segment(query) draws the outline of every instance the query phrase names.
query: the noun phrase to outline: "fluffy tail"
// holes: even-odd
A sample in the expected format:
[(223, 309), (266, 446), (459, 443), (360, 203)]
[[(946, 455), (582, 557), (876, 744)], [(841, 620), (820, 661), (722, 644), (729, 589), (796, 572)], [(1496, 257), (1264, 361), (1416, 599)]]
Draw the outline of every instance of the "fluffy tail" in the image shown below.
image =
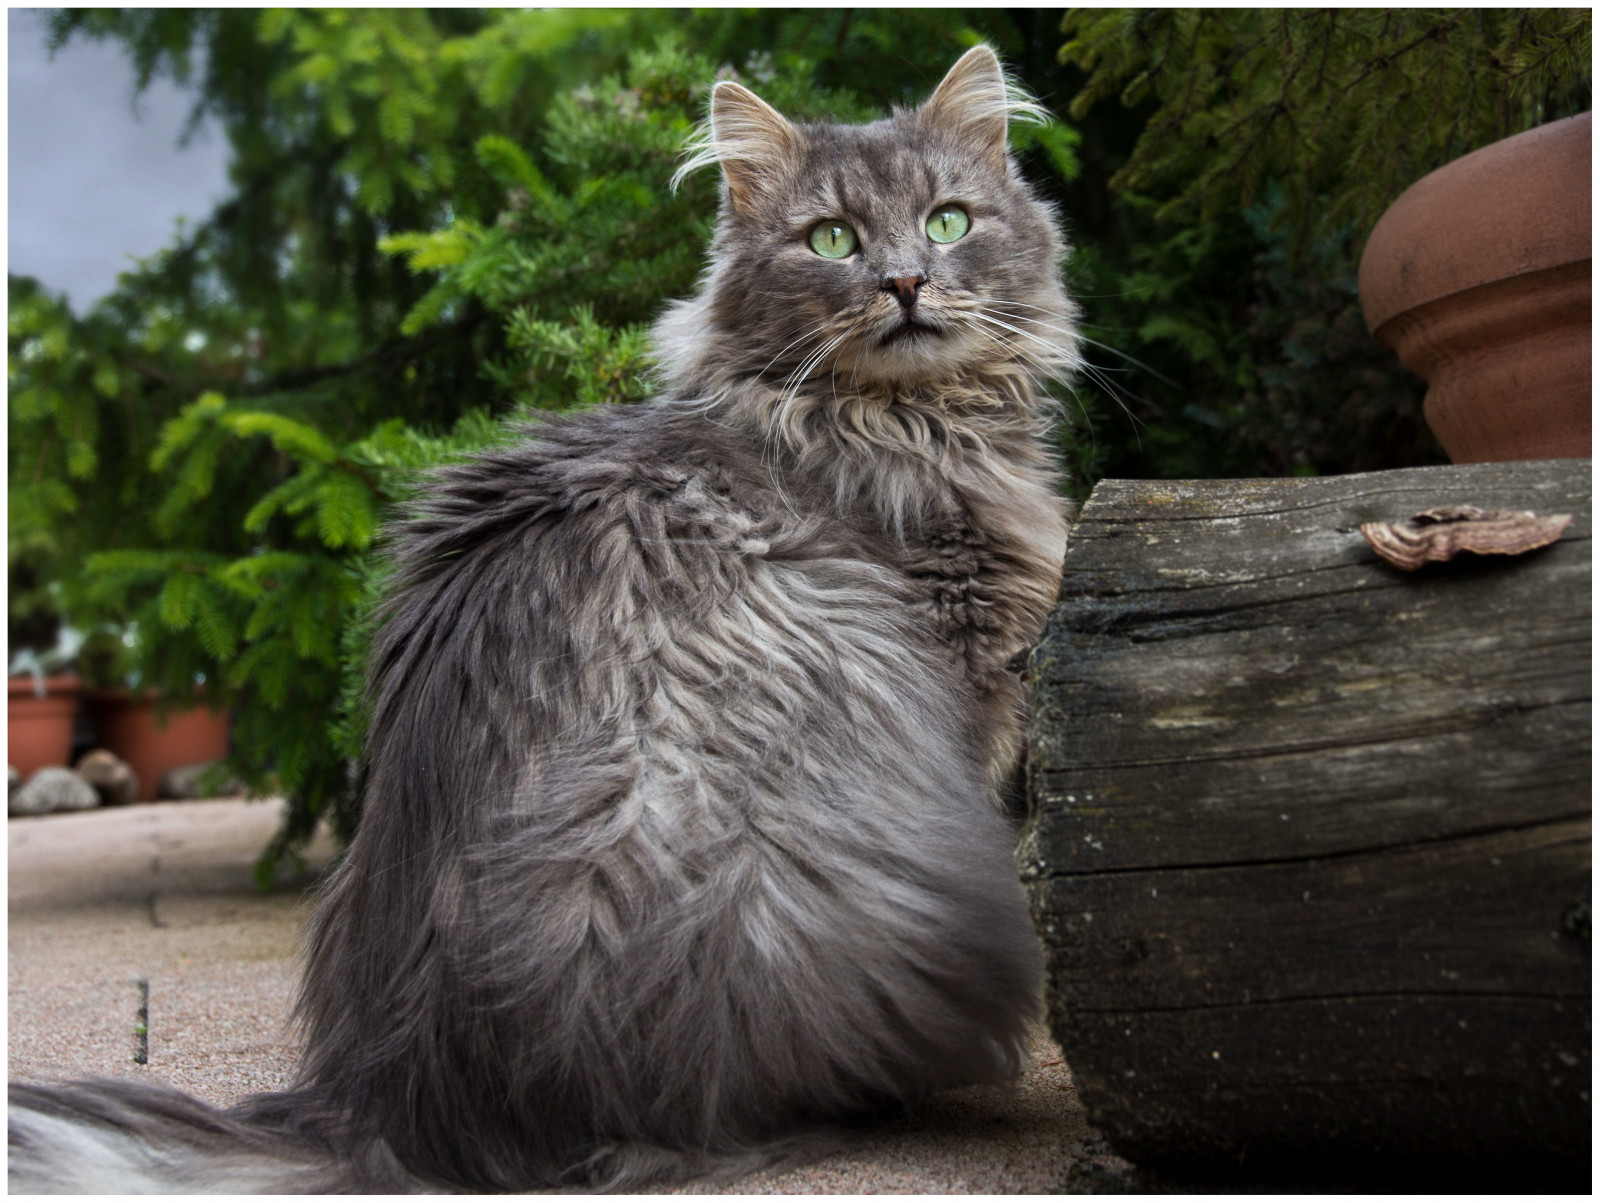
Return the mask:
[(406, 1172), (384, 1144), (353, 1150), (310, 1144), (215, 1108), (167, 1087), (141, 1082), (101, 1079), (49, 1086), (10, 1085), (8, 1184), (11, 1193), (208, 1193), (419, 1193), (431, 1188)]
[[(299, 1111), (295, 1093), (258, 1096), (234, 1111), (222, 1111), (163, 1085), (105, 1078), (46, 1086), (11, 1084), (9, 1092), (9, 1192), (13, 1194), (229, 1194), (438, 1193), (451, 1187), (410, 1174), (381, 1139), (349, 1147), (307, 1139), (302, 1124), (294, 1134), (251, 1113), (287, 1116)], [(636, 1142), (619, 1142), (596, 1148), (589, 1157), (526, 1186), (612, 1192), (697, 1178), (723, 1179), (759, 1170), (800, 1164), (849, 1145), (855, 1133), (839, 1128), (821, 1128), (756, 1146), (717, 1151), (682, 1151)]]

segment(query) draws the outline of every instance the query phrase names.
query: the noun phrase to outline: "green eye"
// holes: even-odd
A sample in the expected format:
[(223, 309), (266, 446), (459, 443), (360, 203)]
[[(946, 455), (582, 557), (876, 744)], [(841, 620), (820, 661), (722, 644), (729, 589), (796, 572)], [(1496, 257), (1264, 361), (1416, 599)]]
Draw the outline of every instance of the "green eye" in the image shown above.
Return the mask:
[(841, 259), (853, 253), (859, 243), (853, 229), (845, 223), (834, 220), (826, 220), (814, 226), (809, 235), (809, 245), (820, 256), (831, 259)]
[(928, 220), (926, 230), (930, 238), (937, 243), (951, 243), (961, 238), (970, 229), (970, 219), (963, 209), (953, 206), (945, 206), (935, 211)]

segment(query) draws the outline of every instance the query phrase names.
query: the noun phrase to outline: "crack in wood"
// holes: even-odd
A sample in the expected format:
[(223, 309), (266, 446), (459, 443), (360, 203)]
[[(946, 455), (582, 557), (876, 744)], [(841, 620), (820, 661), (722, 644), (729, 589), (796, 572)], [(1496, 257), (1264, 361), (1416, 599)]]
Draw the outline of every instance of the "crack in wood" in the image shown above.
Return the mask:
[[(1286, 573), (1208, 581), (1178, 574), (1164, 581), (1140, 580), (1137, 595), (1124, 592), (1130, 583), (1122, 579), (1102, 590), (1074, 588), (1073, 580), (1063, 580), (1063, 601), (1048, 624), (1069, 634), (1123, 636), (1133, 642), (1155, 642), (1149, 635), (1140, 640), (1129, 628), (1141, 621), (1152, 626), (1207, 620), (1360, 595), (1376, 596), (1416, 589), (1416, 580), (1426, 580), (1386, 565), (1376, 557), (1366, 560), (1307, 568)], [(1253, 590), (1255, 586), (1279, 580), (1307, 579), (1313, 574), (1358, 570), (1369, 574), (1350, 588), (1286, 593), (1223, 605), (1207, 600), (1206, 594), (1233, 590)], [(1517, 560), (1485, 561), (1481, 559), (1431, 566), (1431, 576), (1447, 572), (1474, 577), (1515, 567)], [(1252, 631), (1257, 625), (1228, 626), (1210, 623), (1219, 631)], [(1173, 605), (1169, 597), (1193, 598), (1191, 606)], [(1112, 610), (1102, 622), (1086, 622), (1107, 610)], [(1281, 616), (1271, 625), (1282, 625)]]
[[(1435, 722), (1394, 729), (1395, 733), (1366, 739), (1346, 736), (1324, 741), (1311, 741), (1260, 748), (1226, 747), (1213, 754), (1186, 753), (1178, 757), (1105, 761), (1091, 761), (1081, 758), (1065, 769), (1037, 763), (1034, 771), (1047, 780), (1052, 775), (1085, 775), (1116, 770), (1173, 767), (1256, 760), (1359, 748), (1373, 748), (1456, 734), (1471, 734), (1480, 729), (1485, 718), (1501, 719), (1509, 716), (1534, 714), (1556, 708), (1589, 705), (1592, 699), (1587, 695), (1530, 704), (1508, 703), (1443, 716)], [(1068, 719), (1081, 726), (1095, 718), (1092, 710), (1071, 713)], [(1046, 785), (1044, 794), (1067, 793), (1071, 786), (1055, 790)], [(1564, 784), (1567, 779), (1551, 778)], [(1587, 684), (1587, 673), (1580, 674)]]
[[(1202, 863), (1176, 863), (1127, 867), (1108, 867), (1077, 871), (1037, 871), (1028, 880), (1039, 883), (1156, 873), (1222, 871), (1317, 864), (1358, 858), (1404, 856), (1416, 851), (1463, 844), (1492, 837), (1536, 831), (1571, 823), (1590, 821), (1591, 811), (1583, 811), (1544, 817), (1530, 822), (1454, 832), (1448, 835), (1413, 840), (1398, 844), (1371, 846), (1299, 855), (1290, 854), (1277, 857)], [(1554, 845), (1591, 843), (1587, 837), (1573, 837), (1554, 841)]]
[(1126, 1017), (1131, 1019), (1146, 1014), (1212, 1013), (1264, 1007), (1377, 1000), (1405, 1001), (1410, 1000), (1519, 1000), (1539, 1002), (1554, 1000), (1582, 1001), (1591, 998), (1589, 993), (1560, 992), (1492, 991), (1466, 989), (1458, 991), (1355, 991), (1336, 994), (1298, 995), (1237, 1001), (1166, 1006), (1122, 1007), (1082, 1007), (1066, 1004), (1064, 1009), (1073, 1015)]
[[(1064, 582), (1061, 608), (1051, 621), (1059, 621), (1060, 614), (1075, 617), (1081, 601), (1095, 602), (1115, 599), (1118, 607), (1132, 614), (1148, 613), (1175, 617), (1200, 616), (1247, 612), (1265, 607), (1404, 588), (1408, 577), (1395, 573), (1376, 571), (1383, 562), (1375, 557), (1310, 567), (1300, 570), (1262, 575), (1198, 579), (1176, 568), (1164, 579), (1139, 581), (1139, 595), (1128, 593), (1128, 582), (1122, 579), (1099, 590), (1087, 587), (1066, 593), (1073, 584), (1070, 562)], [(1191, 609), (1178, 609), (1165, 600), (1169, 594), (1188, 596), (1200, 590), (1244, 589), (1273, 581), (1308, 578), (1315, 573), (1347, 573), (1358, 570), (1373, 570), (1353, 587), (1319, 592), (1298, 592), (1227, 606), (1198, 601)], [(1100, 575), (1100, 569), (1077, 569), (1082, 576)], [(1156, 603), (1141, 602), (1141, 597), (1158, 598)], [(1098, 628), (1088, 633), (1101, 633)]]
[[(1124, 525), (1135, 515), (1140, 522), (1211, 522), (1308, 513), (1323, 509), (1347, 510), (1350, 498), (1346, 491), (1302, 505), (1290, 505), (1260, 510), (1248, 508), (1247, 481), (1220, 482), (1232, 487), (1228, 498), (1235, 508), (1199, 514), (1176, 513), (1163, 506), (1137, 505), (1123, 499), (1124, 492), (1131, 497), (1145, 497), (1153, 489), (1170, 489), (1172, 502), (1180, 504), (1189, 499), (1177, 497), (1177, 487), (1183, 487), (1193, 495), (1213, 490), (1219, 481), (1127, 481), (1104, 481), (1105, 495), (1098, 499), (1109, 514), (1097, 513), (1072, 525), (1073, 532), (1085, 525)], [(1435, 498), (1441, 491), (1436, 479), (1412, 485), (1397, 484), (1361, 490), (1366, 478), (1376, 481), (1386, 474), (1382, 472), (1290, 481), (1292, 485), (1332, 484), (1342, 490), (1358, 492), (1367, 506), (1380, 499), (1417, 495)], [(1456, 475), (1449, 487), (1462, 494), (1491, 492), (1509, 485), (1532, 496), (1554, 493), (1564, 497), (1570, 495), (1566, 489), (1529, 487), (1509, 472), (1474, 472), (1478, 465), (1452, 465), (1444, 471)], [(1261, 491), (1284, 486), (1285, 480), (1274, 478), (1261, 481)], [(1432, 472), (1440, 479), (1450, 479), (1436, 469), (1411, 469), (1420, 475)], [(1586, 504), (1592, 496), (1586, 488), (1576, 493)], [(1566, 469), (1568, 462), (1557, 462), (1556, 466)]]

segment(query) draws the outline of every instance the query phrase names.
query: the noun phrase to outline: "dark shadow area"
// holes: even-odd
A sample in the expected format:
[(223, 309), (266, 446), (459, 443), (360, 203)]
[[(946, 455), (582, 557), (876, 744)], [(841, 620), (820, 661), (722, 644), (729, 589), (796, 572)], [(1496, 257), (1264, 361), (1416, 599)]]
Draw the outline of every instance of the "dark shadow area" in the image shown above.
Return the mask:
[(1131, 1166), (1126, 1170), (1086, 1163), (1075, 1163), (1060, 1189), (1068, 1194), (1185, 1194), (1208, 1193), (1249, 1194), (1591, 1194), (1591, 1163), (1556, 1160), (1509, 1162), (1470, 1159), (1320, 1156), (1247, 1160), (1242, 1165), (1180, 1164)]

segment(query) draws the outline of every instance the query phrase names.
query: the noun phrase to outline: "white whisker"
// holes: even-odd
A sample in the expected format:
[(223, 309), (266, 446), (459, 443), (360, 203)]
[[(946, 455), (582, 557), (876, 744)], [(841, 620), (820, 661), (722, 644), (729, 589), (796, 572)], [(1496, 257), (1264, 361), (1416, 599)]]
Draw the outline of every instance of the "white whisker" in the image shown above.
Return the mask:
[(794, 508), (783, 488), (778, 466), (782, 427), (787, 426), (791, 409), (800, 389), (818, 365), (852, 334), (852, 330), (847, 329), (806, 354), (799, 365), (789, 374), (780, 390), (777, 402), (772, 406), (763, 448), (763, 457), (775, 490), (783, 504), (794, 514)]
[[(1094, 338), (1082, 332), (1084, 328), (1078, 327), (1074, 332), (1079, 340), (1109, 352), (1148, 373), (1162, 382), (1172, 387), (1182, 389), (1181, 385), (1150, 365), (1138, 359), (1127, 352), (1113, 345)], [(1017, 301), (995, 299), (988, 303), (1012, 308), (1025, 308), (1047, 313), (1053, 312), (1040, 306)], [(1062, 328), (1019, 313), (1018, 320), (1030, 321), (1053, 330), (1058, 330)]]

